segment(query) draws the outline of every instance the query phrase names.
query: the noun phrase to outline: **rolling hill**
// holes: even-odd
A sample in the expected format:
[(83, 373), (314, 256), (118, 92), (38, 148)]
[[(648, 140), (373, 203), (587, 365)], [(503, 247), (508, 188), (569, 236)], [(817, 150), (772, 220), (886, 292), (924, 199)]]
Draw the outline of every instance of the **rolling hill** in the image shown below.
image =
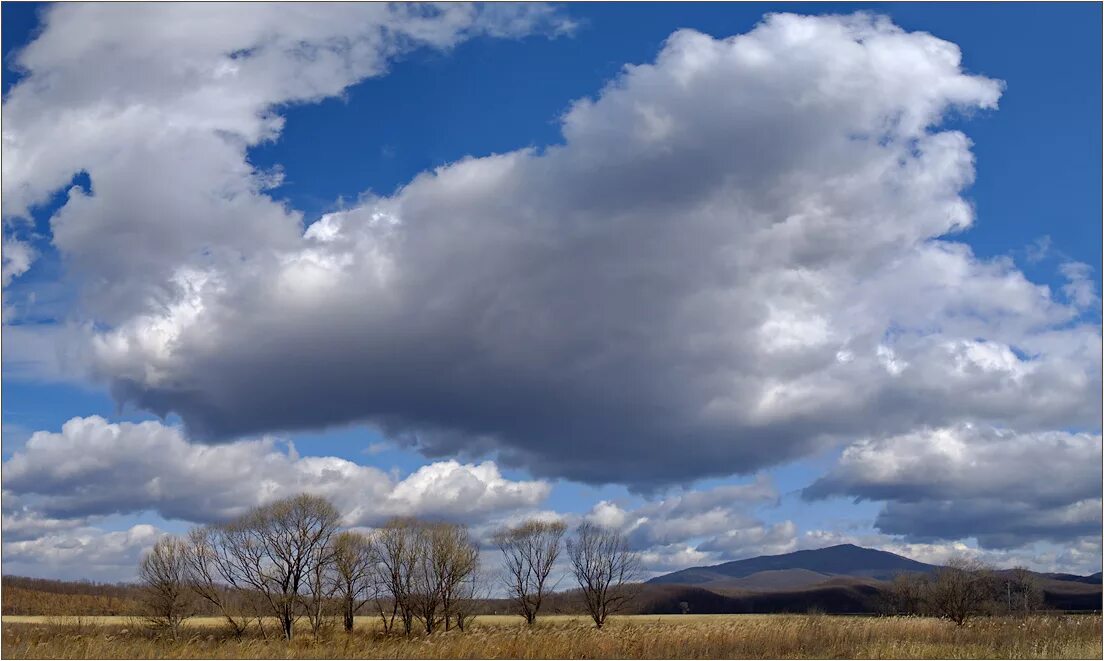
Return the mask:
[(847, 577), (858, 579), (890, 580), (899, 572), (916, 572), (925, 573), (933, 571), (938, 567), (888, 552), (846, 544), (817, 549), (805, 550), (779, 555), (762, 556), (705, 567), (690, 568), (650, 579), (649, 583), (692, 585), (714, 589), (776, 589), (813, 586), (835, 577)]
[[(876, 613), (883, 603), (888, 581), (901, 572), (929, 573), (940, 568), (889, 552), (846, 544), (777, 555), (761, 556), (711, 566), (695, 567), (652, 578), (645, 587), (641, 607), (642, 612), (679, 613), (683, 603), (693, 612), (732, 613), (804, 612), (811, 609), (831, 613)], [(1063, 610), (1100, 610), (1102, 595), (1100, 573), (1087, 576), (1059, 573), (1036, 573), (1048, 607)]]

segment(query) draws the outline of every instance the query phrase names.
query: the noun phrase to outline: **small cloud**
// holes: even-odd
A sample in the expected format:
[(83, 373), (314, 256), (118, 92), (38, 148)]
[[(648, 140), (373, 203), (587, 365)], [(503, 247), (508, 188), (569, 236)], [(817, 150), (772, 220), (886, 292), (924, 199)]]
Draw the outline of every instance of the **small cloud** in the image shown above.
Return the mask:
[(384, 442), (375, 442), (370, 444), (362, 450), (362, 454), (372, 456), (377, 455), (389, 449), (390, 445)]
[(1038, 238), (1033, 242), (1027, 246), (1025, 250), (1026, 258), (1029, 263), (1036, 263), (1046, 258), (1052, 252), (1052, 239), (1048, 234)]
[(1081, 262), (1069, 261), (1059, 265), (1059, 271), (1068, 281), (1061, 289), (1069, 301), (1081, 309), (1091, 307), (1099, 301), (1095, 285), (1092, 279), (1093, 267)]
[(36, 252), (29, 243), (12, 239), (4, 239), (2, 249), (2, 286), (7, 287), (13, 279), (28, 271), (36, 256)]

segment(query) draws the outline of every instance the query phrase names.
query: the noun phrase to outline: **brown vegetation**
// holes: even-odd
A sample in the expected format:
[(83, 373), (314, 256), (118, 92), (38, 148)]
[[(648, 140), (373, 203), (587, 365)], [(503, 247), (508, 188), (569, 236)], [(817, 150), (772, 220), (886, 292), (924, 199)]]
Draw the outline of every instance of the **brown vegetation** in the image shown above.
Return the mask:
[(372, 601), (386, 633), (392, 631), (397, 617), (406, 635), (415, 633), (415, 620), (425, 633), (466, 627), (476, 597), (482, 595), (478, 548), (464, 526), (407, 519), (395, 520), (368, 534), (339, 530), (340, 514), (325, 498), (303, 494), (255, 508), (228, 523), (194, 528), (185, 537), (165, 536), (143, 557), (139, 568), (141, 612), (149, 628), (176, 635), (183, 621), (200, 613), (200, 606), (221, 615), (229, 632), (240, 638), (252, 624), (266, 638), (265, 618), (274, 622), (285, 641), (293, 639), (298, 621), (305, 618), (314, 637), (333, 626), (339, 614), (348, 631), (358, 610)]
[(69, 615), (107, 616), (134, 615), (141, 613), (140, 592), (135, 586), (98, 583), (84, 581), (78, 582), (9, 576), (4, 576), (2, 580), (2, 615), (56, 616)]
[(186, 554), (187, 546), (181, 539), (173, 537), (164, 537), (157, 541), (153, 548), (142, 558), (139, 568), (139, 577), (143, 586), (141, 602), (148, 626), (154, 629), (168, 632), (173, 638), (177, 636), (184, 621), (195, 614), (196, 595), (188, 585)]
[(972, 617), (983, 615), (1029, 615), (1043, 609), (1045, 605), (1045, 593), (1042, 582), (1037, 575), (1021, 567), (999, 573), (982, 563), (961, 558), (952, 558), (948, 564), (929, 575), (910, 573), (899, 574), (888, 587), (885, 598), (887, 612), (900, 614), (928, 615), (946, 618), (961, 626)]
[[(728, 591), (723, 594), (696, 586), (672, 584), (646, 584), (625, 613), (660, 615), (683, 613), (683, 605), (689, 614), (732, 614), (805, 613), (813, 611), (835, 614), (904, 614), (910, 611), (895, 609), (888, 593), (889, 584), (878, 581), (850, 581), (835, 579), (812, 588), (762, 592)], [(3, 580), (3, 614), (28, 616), (73, 615), (96, 616), (141, 614), (136, 586), (68, 582), (5, 576)], [(1101, 585), (1064, 580), (1040, 580), (1044, 594), (1043, 611), (1099, 612), (1101, 607)], [(578, 589), (551, 593), (544, 597), (541, 613), (552, 615), (584, 614)], [(506, 599), (487, 599), (485, 595), (472, 601), (471, 610), (477, 614), (505, 615), (515, 611)], [(370, 602), (357, 613), (362, 616), (379, 615), (377, 604)], [(200, 603), (197, 616), (217, 616), (219, 611)], [(389, 612), (390, 604), (385, 595), (380, 604)], [(1004, 602), (1005, 588), (1001, 587), (998, 597)], [(335, 614), (341, 611), (335, 604)]]
[(231, 629), (240, 634), (242, 626), (233, 616), (246, 611), (239, 602), (229, 607), (222, 598), (228, 589), (231, 594), (248, 594), (259, 599), (262, 613), (275, 617), (284, 638), (292, 639), (295, 622), (303, 615), (307, 615), (315, 632), (322, 621), (320, 612), (326, 599), (324, 577), (332, 564), (331, 538), (336, 534), (340, 515), (332, 504), (320, 497), (303, 494), (253, 509), (245, 515), (226, 524), (194, 531), (187, 546), (190, 552), (182, 554), (182, 563), (189, 569), (180, 573), (181, 588), (193, 588), (203, 598), (215, 604), (226, 617)]
[(614, 616), (600, 631), (585, 617), (544, 616), (535, 627), (527, 627), (521, 617), (480, 617), (468, 632), (453, 631), (412, 637), (381, 633), (377, 618), (357, 618), (357, 628), (349, 635), (339, 629), (316, 636), (300, 636), (289, 642), (273, 637), (266, 639), (252, 632), (237, 639), (221, 628), (186, 625), (184, 634), (177, 641), (125, 624), (106, 625), (33, 623), (3, 624), (2, 653), (5, 658), (570, 658), (1101, 658), (1101, 618), (1097, 616), (1031, 616), (1024, 618), (977, 618), (960, 627), (946, 620), (911, 617), (850, 617), (815, 615), (677, 616)]

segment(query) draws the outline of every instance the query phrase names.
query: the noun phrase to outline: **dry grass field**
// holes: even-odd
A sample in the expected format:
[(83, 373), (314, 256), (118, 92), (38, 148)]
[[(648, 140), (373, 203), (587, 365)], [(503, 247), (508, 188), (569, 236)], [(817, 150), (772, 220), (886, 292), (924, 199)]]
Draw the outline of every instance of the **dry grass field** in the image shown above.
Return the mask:
[(699, 616), (625, 616), (612, 619), (604, 630), (595, 630), (583, 617), (547, 616), (533, 629), (526, 628), (517, 617), (481, 616), (469, 632), (454, 631), (411, 638), (381, 635), (371, 618), (362, 618), (351, 636), (337, 630), (315, 639), (305, 627), (292, 643), (255, 634), (238, 639), (226, 636), (215, 617), (192, 620), (178, 642), (148, 634), (139, 621), (120, 618), (3, 617), (2, 657), (6, 658), (451, 658), (641, 658), (1102, 658), (1101, 619), (1099, 615), (980, 618), (960, 627), (938, 619), (905, 617), (852, 617), (817, 615), (703, 615)]

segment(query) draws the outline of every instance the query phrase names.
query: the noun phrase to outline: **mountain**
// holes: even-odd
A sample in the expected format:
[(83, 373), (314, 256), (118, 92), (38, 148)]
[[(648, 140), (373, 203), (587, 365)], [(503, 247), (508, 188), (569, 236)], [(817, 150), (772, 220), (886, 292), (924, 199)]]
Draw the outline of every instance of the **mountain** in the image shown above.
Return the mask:
[(690, 614), (798, 613), (817, 612), (845, 614), (877, 613), (883, 602), (881, 591), (878, 587), (857, 582), (849, 583), (849, 579), (833, 579), (814, 587), (771, 591), (732, 591), (718, 592), (694, 586), (674, 584), (645, 584), (633, 611), (643, 614), (676, 614), (682, 612), (684, 605)]
[(1061, 581), (1068, 581), (1092, 584), (1101, 584), (1102, 574), (1098, 572), (1091, 575), (1085, 576), (1063, 573), (1046, 573), (1040, 575), (1048, 578)]
[(798, 551), (779, 555), (762, 556), (705, 567), (690, 568), (654, 578), (647, 582), (654, 584), (676, 584), (701, 586), (711, 589), (748, 589), (762, 588), (779, 589), (810, 586), (837, 577), (848, 577), (866, 579), (890, 580), (899, 572), (916, 572), (925, 573), (933, 571), (938, 567), (888, 552), (865, 548), (850, 544), (844, 544), (818, 549)]
[[(642, 595), (640, 613), (678, 613), (684, 605), (694, 613), (753, 613), (818, 611), (832, 613), (870, 613), (882, 607), (888, 582), (901, 572), (928, 573), (940, 568), (888, 552), (846, 544), (777, 555), (762, 556), (710, 566), (689, 568), (649, 580)], [(1082, 576), (1070, 574), (1033, 572), (1039, 580), (1047, 607), (1067, 611), (1088, 611), (1101, 609), (1101, 575)]]

